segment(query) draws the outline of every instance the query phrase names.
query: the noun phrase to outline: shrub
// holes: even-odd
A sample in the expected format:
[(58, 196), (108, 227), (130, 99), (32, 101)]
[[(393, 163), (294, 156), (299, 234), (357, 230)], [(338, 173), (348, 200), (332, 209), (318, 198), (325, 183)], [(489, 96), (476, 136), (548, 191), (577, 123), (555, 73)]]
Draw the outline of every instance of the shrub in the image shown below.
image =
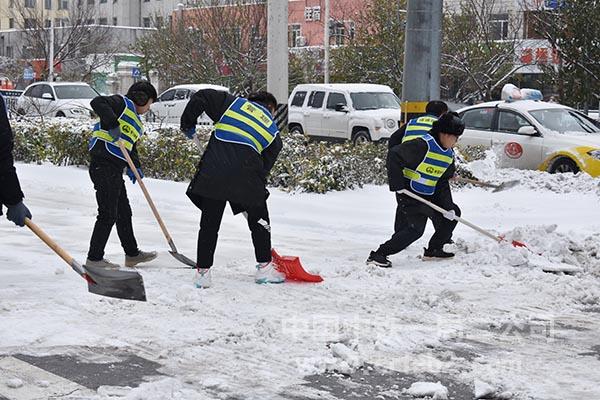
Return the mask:
[[(289, 191), (301, 191), (323, 193), (334, 190), (342, 190), (360, 187), (366, 184), (384, 185), (387, 181), (385, 164), (387, 147), (380, 144), (370, 144), (355, 146), (350, 143), (334, 144), (315, 141), (307, 141), (305, 135), (282, 133), (283, 149), (269, 177), (268, 184)], [(29, 121), (19, 121), (12, 124), (15, 135), (15, 160), (32, 163), (50, 162), (57, 165), (89, 165), (88, 144), (91, 133), (91, 127), (82, 122), (63, 119), (48, 119), (41, 123), (33, 123)], [(189, 180), (193, 176), (202, 151), (175, 128), (160, 128), (153, 131), (150, 125), (149, 134), (137, 145), (145, 176), (178, 181)], [(203, 148), (211, 135), (209, 129), (203, 129), (198, 132)]]

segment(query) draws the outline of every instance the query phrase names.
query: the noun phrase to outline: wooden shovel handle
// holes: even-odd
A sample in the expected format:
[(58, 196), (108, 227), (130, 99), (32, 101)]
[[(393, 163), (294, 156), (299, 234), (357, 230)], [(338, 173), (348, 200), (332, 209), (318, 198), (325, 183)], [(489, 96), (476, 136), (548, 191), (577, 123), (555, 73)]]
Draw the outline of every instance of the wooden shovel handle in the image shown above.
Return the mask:
[[(443, 214), (447, 213), (451, 210), (446, 210), (427, 200), (405, 189), (398, 191), (397, 193), (403, 194), (408, 196), (427, 205), (433, 209)], [(504, 241), (503, 239), (464, 219), (455, 215), (454, 219), (463, 224), (498, 242)]]
[(70, 265), (74, 264), (73, 263), (73, 258), (52, 239), (39, 227), (28, 218), (25, 218), (25, 225), (35, 234), (58, 255), (66, 262)]
[(166, 226), (163, 221), (144, 183), (142, 178), (139, 174), (135, 165), (123, 143), (121, 139), (117, 142), (121, 151), (126, 159), (129, 166), (135, 177), (160, 227), (172, 251), (177, 252), (177, 250), (175, 246), (172, 238), (168, 231)]

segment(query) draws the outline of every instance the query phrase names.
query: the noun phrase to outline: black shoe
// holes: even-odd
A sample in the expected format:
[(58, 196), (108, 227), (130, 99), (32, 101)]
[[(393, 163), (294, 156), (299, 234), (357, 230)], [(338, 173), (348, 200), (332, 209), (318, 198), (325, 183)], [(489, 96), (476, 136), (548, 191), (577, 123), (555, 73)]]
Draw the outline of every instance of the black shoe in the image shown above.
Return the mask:
[(384, 268), (391, 268), (392, 264), (390, 260), (385, 256), (379, 254), (375, 252), (371, 251), (370, 255), (366, 261), (367, 266), (368, 265), (375, 265)]
[(454, 253), (446, 252), (442, 249), (428, 249), (424, 248), (424, 251), (423, 260), (441, 259), (445, 259), (454, 257), (455, 255)]

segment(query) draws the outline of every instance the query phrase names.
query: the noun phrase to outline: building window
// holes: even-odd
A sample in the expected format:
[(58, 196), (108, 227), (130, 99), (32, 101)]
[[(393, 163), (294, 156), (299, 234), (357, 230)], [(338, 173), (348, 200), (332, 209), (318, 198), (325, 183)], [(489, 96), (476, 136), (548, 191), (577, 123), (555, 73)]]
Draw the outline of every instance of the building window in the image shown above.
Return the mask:
[(113, 17), (113, 26), (117, 26), (118, 25), (118, 21), (117, 17)]
[(343, 45), (345, 41), (346, 35), (346, 27), (343, 21), (330, 21), (330, 34), (334, 41), (335, 45)]
[(106, 18), (99, 18), (98, 23), (100, 25), (108, 25), (108, 19)]
[(9, 3), (9, 8), (14, 8), (14, 4), (15, 0), (10, 0)]
[(107, 3), (107, 0), (101, 0), (98, 2), (103, 3)]
[(6, 49), (6, 57), (11, 58), (13, 58), (14, 55), (13, 48), (12, 46), (7, 46)]
[(150, 27), (150, 18), (148, 17), (144, 17), (143, 20), (143, 27), (148, 28)]
[(51, 21), (50, 19), (46, 19), (45, 21), (44, 19), (44, 27), (46, 28), (50, 28), (51, 26)]
[(46, 0), (44, 1), (45, 9), (47, 10), (51, 10), (52, 8), (52, 0)]
[(506, 40), (508, 37), (509, 19), (508, 14), (492, 14), (490, 21), (490, 32), (492, 40)]
[(158, 28), (163, 26), (164, 22), (164, 18), (162, 16), (158, 16), (156, 17), (155, 26)]
[(34, 0), (25, 0), (25, 7), (28, 8), (35, 8), (36, 4), (35, 5), (36, 1)]
[(95, 0), (88, 0), (87, 3), (89, 5), (93, 5), (91, 6), (95, 5)]
[(68, 9), (68, 0), (59, 0), (58, 3), (58, 8), (59, 10), (63, 10)]
[(91, 19), (87, 19), (86, 24), (89, 25), (93, 25), (95, 22), (94, 18), (89, 18)]
[[(301, 36), (301, 24), (291, 24), (289, 25), (288, 26), (288, 47), (300, 47), (305, 45), (305, 43), (301, 43), (302, 39), (305, 39)], [(298, 39), (302, 37), (300, 40)]]
[(10, 18), (9, 21), (9, 29), (14, 29), (15, 25), (15, 23), (14, 18)]

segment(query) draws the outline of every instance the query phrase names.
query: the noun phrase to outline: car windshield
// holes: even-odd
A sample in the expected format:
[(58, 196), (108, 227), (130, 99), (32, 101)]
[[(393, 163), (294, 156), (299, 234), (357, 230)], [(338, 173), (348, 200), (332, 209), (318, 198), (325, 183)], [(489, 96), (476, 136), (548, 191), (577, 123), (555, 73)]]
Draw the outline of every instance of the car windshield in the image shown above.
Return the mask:
[(371, 110), (383, 108), (400, 109), (400, 102), (398, 98), (395, 94), (387, 92), (363, 92), (361, 93), (353, 93), (349, 96), (351, 97), (354, 109), (359, 110)]
[(573, 132), (592, 133), (600, 133), (600, 129), (584, 116), (572, 110), (553, 108), (554, 109), (537, 110), (529, 112), (535, 119), (547, 129), (561, 133)]
[(99, 95), (94, 89), (89, 86), (85, 85), (62, 85), (54, 87), (56, 94), (59, 99), (93, 99)]

